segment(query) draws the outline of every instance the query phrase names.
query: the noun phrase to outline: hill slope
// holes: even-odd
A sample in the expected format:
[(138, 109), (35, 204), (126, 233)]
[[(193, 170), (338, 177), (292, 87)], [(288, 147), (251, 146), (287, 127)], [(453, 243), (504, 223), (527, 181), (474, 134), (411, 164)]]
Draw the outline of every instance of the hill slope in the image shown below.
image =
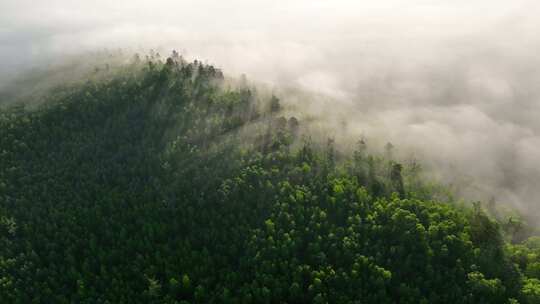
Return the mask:
[(137, 61), (91, 77), (87, 82), (50, 91), (44, 104), (34, 111), (16, 107), (0, 110), (0, 294), (3, 303), (506, 303), (517, 300), (536, 304), (540, 293), (538, 247), (532, 242), (514, 246), (504, 243), (498, 224), (485, 215), (479, 206), (470, 209), (433, 201), (434, 193), (417, 178), (415, 169), (366, 153), (364, 141), (350, 157), (338, 153), (330, 140), (325, 148), (312, 143), (302, 130), (302, 122), (293, 117), (282, 117), (278, 98), (262, 101), (247, 85), (228, 89), (221, 71), (199, 62), (188, 63), (175, 54), (164, 63), (157, 60)]

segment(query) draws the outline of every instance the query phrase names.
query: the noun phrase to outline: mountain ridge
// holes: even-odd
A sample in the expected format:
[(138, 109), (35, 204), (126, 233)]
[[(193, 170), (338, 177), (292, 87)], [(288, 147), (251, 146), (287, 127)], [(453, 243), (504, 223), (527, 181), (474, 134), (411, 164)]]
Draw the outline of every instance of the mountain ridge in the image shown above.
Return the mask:
[(339, 152), (332, 139), (313, 141), (300, 118), (285, 116), (278, 96), (260, 97), (246, 82), (229, 87), (221, 70), (198, 61), (188, 62), (175, 52), (163, 62), (157, 54), (94, 70), (94, 76), (44, 95), (45, 102), (36, 109), (10, 107), (0, 110), (0, 158), (3, 165), (0, 176), (0, 297), (7, 303), (427, 303), (536, 303), (540, 297), (539, 249), (533, 238), (521, 244), (512, 244), (503, 239), (512, 228), (518, 235), (520, 222), (509, 228), (489, 217), (480, 205), (463, 206), (449, 196), (447, 202), (437, 202), (441, 190), (420, 179), (420, 166), (401, 164), (390, 158), (369, 154), (366, 140), (360, 140), (352, 156)]

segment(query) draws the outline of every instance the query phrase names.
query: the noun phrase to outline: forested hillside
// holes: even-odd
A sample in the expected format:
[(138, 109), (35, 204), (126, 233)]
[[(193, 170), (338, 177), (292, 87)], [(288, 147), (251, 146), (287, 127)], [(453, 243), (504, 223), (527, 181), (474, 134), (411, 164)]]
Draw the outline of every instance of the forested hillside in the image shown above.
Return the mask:
[(352, 155), (340, 152), (331, 139), (313, 140), (300, 119), (286, 114), (278, 97), (261, 97), (246, 83), (230, 85), (218, 68), (198, 62), (187, 62), (175, 52), (163, 62), (155, 56), (116, 66), (104, 65), (88, 75), (86, 81), (50, 89), (39, 107), (28, 109), (17, 104), (0, 109), (0, 303), (540, 303), (540, 239), (534, 237), (510, 243), (520, 223), (496, 221), (486, 214), (481, 204), (461, 204), (428, 181), (422, 179), (419, 163), (402, 164), (389, 158), (369, 154), (369, 142), (360, 138)]

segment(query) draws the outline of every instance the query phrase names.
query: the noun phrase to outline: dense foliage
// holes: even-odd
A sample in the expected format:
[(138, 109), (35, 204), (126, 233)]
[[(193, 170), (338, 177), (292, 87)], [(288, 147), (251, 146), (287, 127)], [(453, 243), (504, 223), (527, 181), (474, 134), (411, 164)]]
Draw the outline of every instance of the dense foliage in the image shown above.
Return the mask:
[(3, 109), (0, 113), (0, 303), (519, 303), (540, 303), (540, 241), (533, 239), (514, 245), (505, 242), (499, 224), (484, 213), (479, 205), (469, 208), (437, 200), (436, 192), (418, 179), (418, 164), (405, 165), (368, 154), (363, 139), (352, 156), (338, 154), (331, 139), (326, 146), (315, 145), (302, 130), (302, 120), (283, 116), (279, 99), (262, 100), (245, 84), (229, 87), (218, 69), (198, 62), (187, 63), (176, 52), (164, 62), (155, 57), (97, 71), (86, 83), (52, 90), (40, 108), (28, 110), (20, 106)]

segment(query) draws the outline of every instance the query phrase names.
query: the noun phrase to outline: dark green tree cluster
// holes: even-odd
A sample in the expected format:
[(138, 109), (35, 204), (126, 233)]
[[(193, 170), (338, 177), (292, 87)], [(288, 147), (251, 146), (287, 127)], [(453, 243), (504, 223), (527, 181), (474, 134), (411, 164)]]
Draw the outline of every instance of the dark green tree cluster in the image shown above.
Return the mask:
[(18, 105), (0, 110), (0, 303), (519, 303), (540, 303), (540, 242), (533, 238), (518, 246), (505, 243), (498, 223), (489, 218), (479, 206), (467, 208), (436, 200), (435, 191), (420, 181), (418, 164), (405, 165), (367, 153), (366, 141), (362, 139), (351, 157), (338, 153), (332, 138), (324, 145), (314, 144), (302, 130), (302, 122), (294, 117), (283, 117), (280, 101), (275, 95), (265, 102), (245, 83), (230, 87), (219, 69), (197, 61), (188, 63), (175, 52), (163, 62), (156, 53), (142, 59), (137, 55), (130, 64), (99, 69), (86, 83), (51, 90), (40, 108), (28, 110)]

